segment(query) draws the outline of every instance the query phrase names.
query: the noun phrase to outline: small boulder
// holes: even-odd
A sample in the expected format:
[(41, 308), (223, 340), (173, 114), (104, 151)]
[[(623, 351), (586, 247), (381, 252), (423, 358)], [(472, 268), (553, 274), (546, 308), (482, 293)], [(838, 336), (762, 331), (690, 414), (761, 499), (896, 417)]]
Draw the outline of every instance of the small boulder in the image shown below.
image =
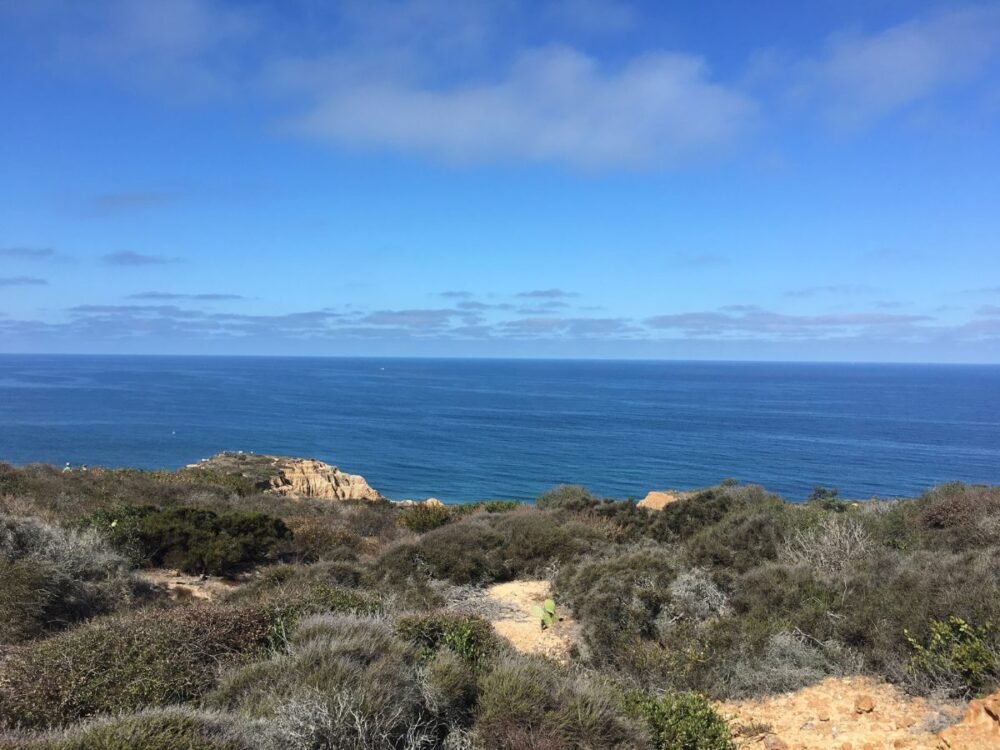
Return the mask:
[(855, 713), (862, 714), (871, 713), (875, 707), (874, 699), (869, 694), (863, 694), (856, 697), (854, 703)]

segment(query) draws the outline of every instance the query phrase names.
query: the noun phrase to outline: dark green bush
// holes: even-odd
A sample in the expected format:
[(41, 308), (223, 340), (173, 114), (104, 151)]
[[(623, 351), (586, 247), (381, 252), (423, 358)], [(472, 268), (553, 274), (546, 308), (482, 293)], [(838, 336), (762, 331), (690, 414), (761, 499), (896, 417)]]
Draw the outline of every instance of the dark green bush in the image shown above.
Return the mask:
[(503, 648), (489, 621), (474, 616), (444, 613), (435, 613), (424, 615), (412, 615), (399, 618), (396, 624), (397, 633), (401, 639), (412, 644), (428, 657), (443, 648), (447, 648), (455, 653), (470, 665), (477, 666), (496, 655)]
[(12, 652), (0, 665), (0, 713), (10, 724), (36, 728), (62, 725), (100, 713), (123, 713), (197, 699), (215, 684), (218, 666), (258, 652), (272, 642), (274, 625), (270, 613), (260, 607), (228, 607), (209, 605), (140, 610), (127, 615), (115, 615), (94, 621)]
[(389, 548), (383, 555), (376, 568), (378, 575), (385, 579), (398, 582), (424, 577), (448, 580), (456, 584), (481, 584), (540, 574), (550, 565), (572, 559), (593, 545), (600, 536), (596, 531), (582, 523), (551, 513), (529, 511), (472, 517), (428, 532), (415, 541), (402, 543)]
[(117, 548), (132, 556), (139, 565), (175, 567), (187, 573), (231, 576), (254, 565), (274, 560), (286, 548), (293, 535), (281, 519), (259, 513), (229, 512), (219, 513), (209, 510), (185, 506), (162, 508), (147, 506), (125, 506), (114, 510), (95, 513), (88, 520), (89, 524), (107, 534)]
[(378, 574), (391, 582), (404, 583), (410, 580), (430, 577), (448, 580), (457, 584), (476, 584), (504, 579), (508, 577), (503, 562), (495, 553), (503, 543), (502, 536), (488, 525), (477, 520), (469, 520), (447, 525), (424, 534), (418, 541), (398, 543), (388, 548), (376, 566)]
[(635, 648), (638, 641), (656, 639), (656, 620), (670, 598), (669, 587), (678, 572), (677, 565), (666, 550), (655, 548), (640, 548), (594, 557), (586, 557), (561, 569), (555, 580), (555, 599), (570, 606), (581, 626), (584, 640), (589, 655), (597, 664), (622, 666), (638, 653)]
[(736, 750), (727, 723), (703, 696), (689, 692), (664, 696), (658, 699), (644, 693), (631, 693), (626, 698), (625, 704), (629, 713), (645, 721), (656, 738), (655, 746), (660, 750)]

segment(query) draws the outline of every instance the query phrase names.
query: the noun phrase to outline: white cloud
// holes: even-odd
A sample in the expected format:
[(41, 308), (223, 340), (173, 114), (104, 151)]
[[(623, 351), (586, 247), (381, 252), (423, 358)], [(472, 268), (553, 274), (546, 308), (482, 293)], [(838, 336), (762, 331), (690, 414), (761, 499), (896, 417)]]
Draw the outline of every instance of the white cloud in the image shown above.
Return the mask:
[(659, 52), (635, 58), (619, 69), (610, 69), (588, 55), (568, 47), (558, 46), (522, 52), (499, 80), (436, 86), (386, 79), (364, 80), (338, 74), (338, 63), (332, 61), (322, 75), (312, 62), (289, 63), (276, 70), (272, 80), (282, 82), (290, 90), (315, 81), (309, 93), (312, 103), (306, 112), (290, 119), (287, 127), (294, 132), (349, 145), (417, 152), (458, 162), (488, 162), (511, 159), (560, 163), (581, 167), (654, 167), (679, 163), (728, 145), (744, 132), (755, 116), (756, 106), (748, 97), (711, 79), (706, 63), (698, 56)]
[(905, 22), (873, 34), (840, 34), (830, 37), (824, 56), (801, 65), (804, 74), (798, 92), (812, 103), (817, 103), (834, 124), (847, 128), (858, 128), (893, 112), (914, 104), (947, 87), (965, 82), (981, 72), (1000, 47), (1000, 7), (976, 6), (949, 10), (937, 15)]

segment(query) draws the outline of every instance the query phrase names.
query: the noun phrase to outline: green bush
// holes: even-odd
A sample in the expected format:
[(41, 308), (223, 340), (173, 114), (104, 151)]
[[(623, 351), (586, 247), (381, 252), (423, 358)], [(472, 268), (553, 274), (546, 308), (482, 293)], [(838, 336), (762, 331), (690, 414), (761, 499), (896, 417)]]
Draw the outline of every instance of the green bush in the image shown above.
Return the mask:
[(995, 685), (1000, 678), (1000, 628), (990, 622), (982, 626), (975, 626), (960, 618), (953, 616), (944, 621), (932, 620), (929, 627), (929, 636), (922, 642), (906, 631), (906, 639), (914, 651), (910, 665), (912, 670), (930, 676), (937, 684), (953, 687), (966, 694), (975, 694)]
[(294, 559), (302, 563), (313, 563), (321, 560), (328, 561), (355, 561), (364, 541), (358, 534), (343, 526), (339, 519), (335, 522), (321, 516), (294, 516), (284, 519), (292, 534), (292, 538), (289, 551)]
[(541, 574), (552, 564), (566, 562), (590, 548), (600, 537), (599, 533), (587, 525), (553, 512), (524, 511), (471, 517), (425, 533), (418, 540), (400, 543), (387, 549), (376, 567), (377, 575), (387, 580), (400, 582), (422, 577), (444, 579), (456, 584), (482, 584)]
[(35, 737), (26, 736), (7, 742), (0, 736), (0, 750), (246, 750), (255, 750), (254, 745), (246, 740), (225, 717), (181, 708), (168, 708), (149, 711), (134, 715), (94, 720), (63, 731)]
[(108, 613), (133, 601), (147, 588), (132, 577), (127, 560), (115, 552), (100, 535), (92, 531), (67, 530), (35, 519), (0, 516), (0, 616), (0, 643), (12, 643), (52, 631), (97, 615)]
[(162, 508), (147, 506), (125, 506), (114, 510), (95, 513), (88, 520), (89, 524), (107, 534), (117, 548), (131, 555), (139, 565), (175, 567), (187, 573), (231, 576), (254, 565), (274, 560), (286, 548), (293, 535), (281, 519), (259, 513), (231, 512), (217, 513), (210, 510), (185, 506)]
[(453, 515), (448, 506), (419, 503), (401, 511), (398, 520), (399, 525), (417, 533), (423, 533), (442, 527), (453, 519)]
[(727, 723), (703, 696), (689, 692), (664, 696), (658, 699), (644, 693), (630, 693), (625, 701), (627, 711), (646, 722), (656, 738), (656, 747), (662, 750), (736, 750)]
[(670, 599), (669, 587), (678, 572), (677, 565), (666, 550), (657, 548), (618, 550), (613, 554), (584, 558), (561, 569), (555, 580), (555, 599), (569, 605), (581, 626), (585, 645), (589, 656), (598, 665), (624, 667), (637, 654), (635, 647), (637, 641), (654, 639), (657, 633), (656, 620)]
[(423, 615), (412, 615), (399, 618), (396, 624), (396, 629), (400, 638), (416, 646), (425, 656), (429, 657), (442, 648), (447, 648), (459, 656), (470, 665), (477, 666), (496, 655), (502, 648), (501, 643), (489, 622), (476, 616), (442, 613)]
[(229, 607), (209, 605), (151, 609), (98, 619), (12, 652), (0, 665), (0, 716), (11, 724), (37, 728), (62, 725), (100, 713), (123, 713), (197, 699), (215, 684), (218, 666), (258, 652), (272, 642), (273, 624), (270, 613), (260, 607)]
[(573, 511), (580, 511), (588, 509), (598, 504), (601, 501), (583, 486), (563, 484), (552, 488), (542, 493), (536, 500), (536, 507), (540, 509), (549, 510), (559, 509)]

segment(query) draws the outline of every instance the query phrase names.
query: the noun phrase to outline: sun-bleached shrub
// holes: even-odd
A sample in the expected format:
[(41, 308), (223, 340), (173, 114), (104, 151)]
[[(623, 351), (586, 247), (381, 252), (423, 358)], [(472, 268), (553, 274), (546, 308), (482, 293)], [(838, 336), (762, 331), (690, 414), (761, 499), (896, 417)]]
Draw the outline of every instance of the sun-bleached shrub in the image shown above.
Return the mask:
[(32, 518), (20, 518), (0, 515), (0, 616), (0, 643), (10, 643), (33, 637), (127, 605), (146, 588), (131, 575), (129, 562), (118, 553), (94, 530), (67, 529)]

